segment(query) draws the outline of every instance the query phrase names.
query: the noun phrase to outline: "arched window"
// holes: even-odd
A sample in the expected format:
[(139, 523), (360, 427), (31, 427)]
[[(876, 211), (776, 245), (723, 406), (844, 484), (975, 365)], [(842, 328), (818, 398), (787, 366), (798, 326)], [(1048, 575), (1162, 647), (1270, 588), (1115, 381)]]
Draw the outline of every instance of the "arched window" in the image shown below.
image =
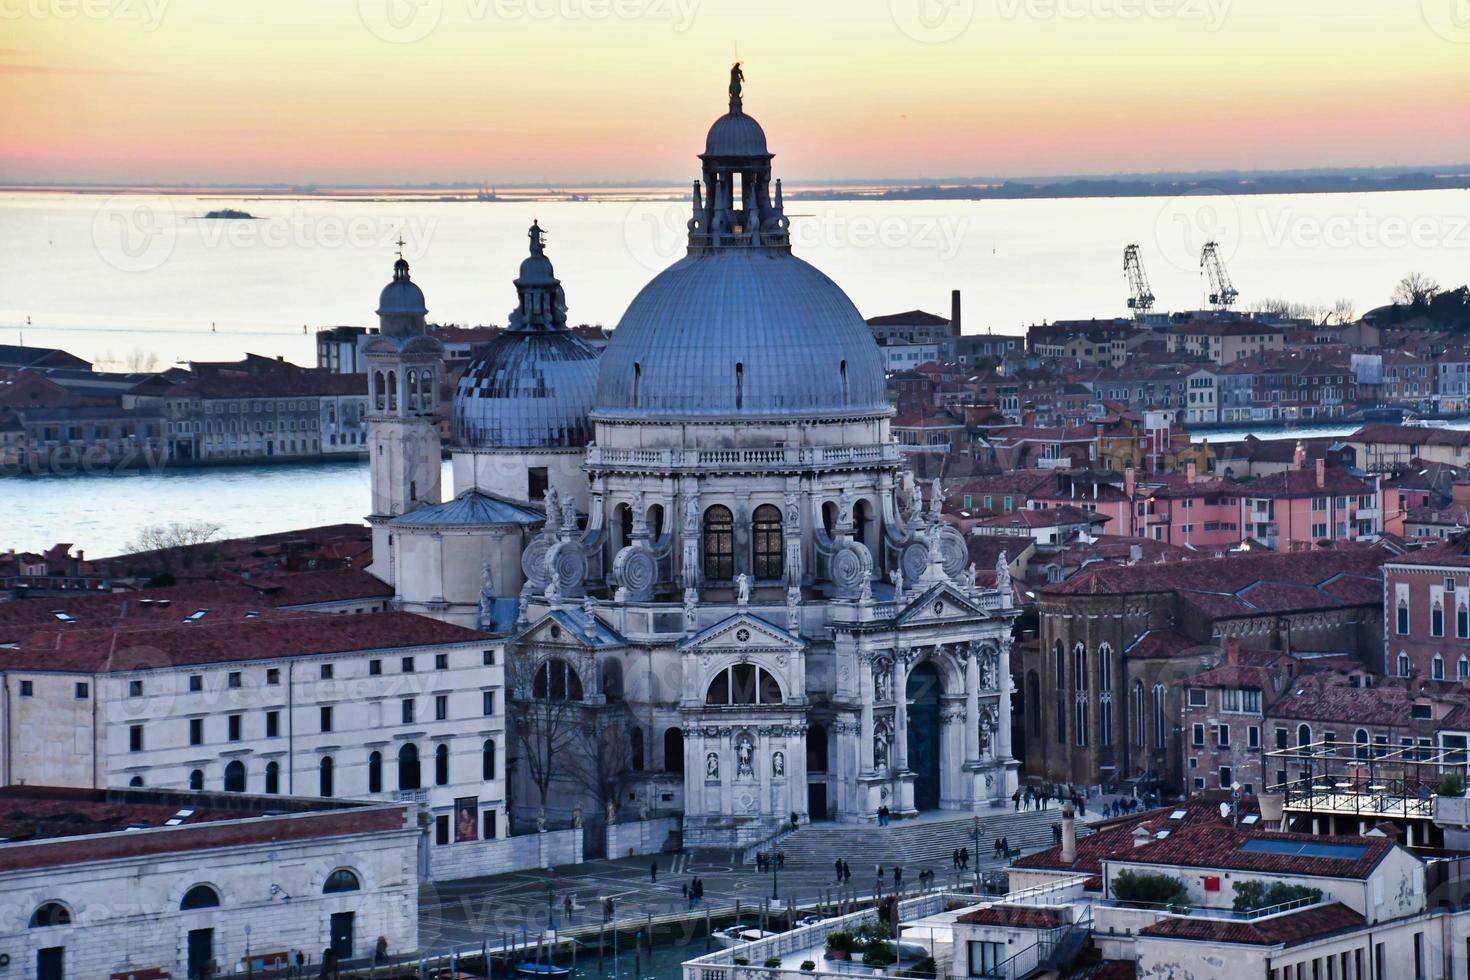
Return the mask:
[(1065, 652), (1061, 639), (1054, 642), (1054, 684), (1059, 689), (1065, 686), (1066, 679), (1065, 666)]
[(190, 772), (188, 780), (190, 791), (202, 791), (204, 787), (204, 775), (202, 770), (197, 769)]
[(376, 410), (383, 411), (386, 407), (386, 387), (384, 374), (381, 370), (374, 373), (374, 394)]
[(29, 921), (29, 928), (45, 928), (72, 924), (71, 913), (65, 906), (58, 902), (46, 902), (36, 908)]
[(335, 870), (327, 876), (323, 888), (323, 894), (331, 894), (360, 891), (361, 886), (357, 873), (345, 868)]
[(1444, 610), (1442, 602), (1437, 601), (1433, 603), (1431, 610), (1431, 635), (1437, 637), (1442, 637), (1444, 634)]
[(418, 405), (419, 388), (418, 383), (418, 375), (416, 371), (410, 369), (406, 372), (407, 390), (407, 409), (412, 410), (417, 409)]
[(220, 900), (218, 894), (213, 888), (207, 885), (200, 884), (192, 887), (185, 893), (180, 903), (180, 910), (185, 911), (220, 907)]
[(738, 410), (743, 408), (744, 383), (744, 370), (743, 363), (737, 363), (735, 367), (735, 407)]
[(419, 753), (415, 743), (405, 743), (400, 749), (398, 755), (398, 790), (415, 790), (421, 788), (421, 778)]
[(1077, 643), (1073, 649), (1074, 725), (1074, 734), (1076, 745), (1080, 747), (1087, 747), (1089, 732), (1089, 702), (1088, 691), (1089, 683), (1085, 644)]
[(645, 760), (645, 750), (643, 730), (640, 726), (633, 726), (630, 733), (630, 744), (631, 768), (635, 771), (643, 771)]
[(1470, 638), (1470, 605), (1461, 597), (1457, 600), (1456, 611), (1456, 636), (1461, 639)]
[(634, 366), (631, 405), (634, 408), (638, 408), (641, 391), (641, 364), (635, 362)]
[(1152, 704), (1154, 719), (1154, 748), (1166, 748), (1167, 727), (1166, 690), (1164, 684), (1156, 684), (1152, 690)]
[(704, 557), (703, 565), (705, 578), (712, 581), (731, 580), (734, 576), (733, 516), (730, 510), (722, 505), (714, 505), (704, 512), (704, 531), (703, 535)]
[(280, 794), (280, 766), (278, 762), (272, 761), (265, 766), (265, 793), (271, 795)]
[(486, 739), (482, 746), (482, 781), (493, 781), (496, 777), (496, 742), (492, 739)]
[(1034, 738), (1040, 738), (1042, 734), (1042, 726), (1040, 710), (1040, 686), (1038, 672), (1033, 670), (1028, 673), (1026, 687), (1024, 693), (1024, 708), (1029, 721), (1029, 733)]
[(867, 499), (859, 499), (854, 505), (854, 527), (853, 536), (856, 541), (866, 545), (868, 541), (870, 525), (873, 520), (873, 507)]
[(1470, 661), (1463, 655), (1457, 660), (1457, 668), (1456, 675), (1458, 680), (1463, 680), (1470, 679)]
[(232, 792), (241, 793), (245, 792), (246, 782), (246, 771), (243, 762), (237, 759), (230, 762), (225, 767), (223, 784), (225, 792)]
[(1359, 728), (1354, 732), (1354, 755), (1357, 760), (1367, 760), (1369, 757), (1369, 737), (1368, 733), (1365, 729)]
[(614, 555), (632, 541), (633, 515), (631, 506), (626, 503), (620, 503), (614, 509), (613, 519), (611, 523), (612, 537), (612, 551)]
[(435, 784), (439, 786), (449, 785), (449, 778), (450, 750), (446, 743), (440, 743), (435, 750)]
[(319, 797), (330, 797), (334, 795), (334, 766), (332, 757), (324, 756), (319, 763)]
[(842, 397), (844, 406), (849, 400), (849, 389), (847, 363), (845, 359), (840, 361), (839, 370)]
[(1133, 690), (1134, 724), (1134, 744), (1141, 748), (1146, 744), (1146, 722), (1145, 691), (1142, 681), (1136, 681)]
[(574, 668), (564, 660), (557, 658), (550, 658), (539, 668), (535, 676), (533, 686), (533, 697), (537, 700), (564, 701), (582, 701), (584, 696), (580, 678)]
[(1411, 669), (1410, 657), (1406, 653), (1402, 652), (1397, 657), (1398, 675), (1401, 677), (1408, 677)]
[(142, 776), (136, 775), (130, 778), (129, 785), (132, 788), (140, 788), (144, 786), (144, 781)]
[(736, 664), (720, 671), (712, 680), (707, 690), (706, 705), (782, 704), (784, 700), (779, 682), (770, 672), (754, 664)]
[(1306, 724), (1299, 724), (1297, 731), (1297, 743), (1298, 747), (1304, 747), (1310, 745), (1312, 740), (1310, 726)]
[(380, 793), (382, 789), (382, 754), (378, 751), (372, 751), (368, 758), (368, 793)]
[(784, 561), (782, 516), (779, 508), (766, 503), (756, 509), (753, 516), (754, 554), (754, 575), (757, 580), (775, 580), (782, 578)]
[(388, 411), (396, 411), (398, 407), (398, 381), (396, 372), (389, 370), (387, 377)]
[(621, 661), (614, 658), (607, 658), (600, 663), (600, 676), (602, 693), (607, 700), (615, 702), (623, 699), (623, 674)]
[(1099, 704), (1099, 743), (1104, 746), (1110, 746), (1114, 743), (1113, 730), (1112, 676), (1111, 672), (1112, 654), (1110, 644), (1104, 643), (1099, 645), (1097, 657), (1098, 671)]
[(434, 372), (429, 369), (425, 369), (420, 372), (420, 408), (425, 411), (433, 411), (436, 406), (438, 395), (434, 379)]
[(1445, 669), (1444, 660), (1441, 654), (1435, 653), (1432, 659), (1431, 665), (1432, 669), (1432, 679), (1437, 680), (1443, 680), (1445, 677)]

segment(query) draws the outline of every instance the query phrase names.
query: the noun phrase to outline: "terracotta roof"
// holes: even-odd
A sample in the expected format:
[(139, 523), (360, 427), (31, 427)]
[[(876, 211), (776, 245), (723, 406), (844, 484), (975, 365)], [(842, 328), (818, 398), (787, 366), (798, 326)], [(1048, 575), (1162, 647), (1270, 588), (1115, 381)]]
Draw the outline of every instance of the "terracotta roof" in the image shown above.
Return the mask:
[(1064, 925), (1062, 918), (1056, 910), (1014, 905), (995, 905), (963, 914), (957, 917), (959, 923), (1008, 926), (1027, 929), (1056, 929)]
[(1395, 425), (1387, 423), (1375, 423), (1364, 426), (1344, 440), (1348, 442), (1416, 445), (1445, 445), (1459, 448), (1470, 444), (1470, 430)]
[(1367, 923), (1363, 916), (1340, 902), (1334, 902), (1269, 917), (1246, 921), (1192, 917), (1165, 917), (1140, 930), (1140, 935), (1223, 943), (1269, 946), (1290, 946), (1361, 928)]
[(350, 616), (303, 613), (246, 618), (243, 614), (223, 614), (221, 619), (163, 625), (129, 619), (111, 628), (85, 629), (60, 628), (33, 632), (15, 649), (0, 650), (0, 669), (99, 673), (171, 666), (235, 662), (488, 641), (483, 633), (408, 613), (385, 612)]
[(1291, 497), (1337, 495), (1359, 495), (1369, 493), (1373, 490), (1373, 482), (1354, 476), (1341, 468), (1329, 467), (1324, 469), (1322, 485), (1318, 484), (1315, 470), (1288, 470), (1240, 484), (1235, 492), (1239, 496), (1251, 498), (1270, 497)]
[(1201, 644), (1186, 635), (1169, 630), (1151, 630), (1147, 631), (1125, 649), (1126, 656), (1133, 659), (1166, 659), (1214, 649), (1212, 645)]
[[(1221, 820), (1214, 826), (1184, 824), (1161, 839), (1157, 836), (1146, 844), (1110, 858), (1123, 863), (1176, 867), (1187, 867), (1359, 880), (1365, 878), (1395, 844), (1387, 838), (1358, 836), (1346, 837), (1290, 833), (1273, 833), (1233, 827)], [(1342, 857), (1323, 856), (1319, 853), (1295, 853), (1288, 848), (1293, 843), (1307, 845), (1318, 852), (1324, 847), (1340, 846), (1345, 849)], [(1245, 849), (1248, 844), (1263, 849)]]
[(1112, 519), (1106, 515), (1069, 506), (1062, 506), (1043, 509), (1025, 509), (997, 515), (980, 520), (977, 526), (986, 527), (1014, 527), (1041, 528), (1075, 524), (1102, 524)]
[[(1078, 837), (1076, 845), (1076, 860), (1069, 864), (1061, 862), (1059, 845), (1016, 859), (1012, 866), (1019, 869), (1073, 871), (1101, 873), (1103, 860), (1125, 858), (1135, 852), (1133, 836), (1135, 829), (1142, 824), (1151, 833), (1166, 829), (1174, 830), (1184, 826), (1199, 826), (1216, 829), (1225, 826), (1219, 815), (1218, 805), (1228, 794), (1199, 794), (1180, 804), (1092, 822), (1093, 833)], [(1255, 812), (1254, 798), (1248, 798), (1242, 802), (1242, 813)], [(1182, 818), (1174, 819), (1172, 814), (1183, 812)]]
[(1414, 566), (1419, 567), (1470, 567), (1470, 534), (1462, 533), (1448, 539), (1442, 543), (1436, 543), (1391, 559), (1385, 563), (1386, 567)]

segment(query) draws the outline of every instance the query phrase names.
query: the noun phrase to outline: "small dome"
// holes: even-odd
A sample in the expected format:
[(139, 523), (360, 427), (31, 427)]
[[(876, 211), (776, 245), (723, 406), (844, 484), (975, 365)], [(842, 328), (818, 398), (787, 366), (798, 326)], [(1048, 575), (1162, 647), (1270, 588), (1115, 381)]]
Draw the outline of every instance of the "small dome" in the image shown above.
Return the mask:
[(500, 334), (460, 378), (453, 400), (453, 434), (459, 445), (477, 448), (557, 448), (585, 446), (592, 438), (588, 419), (598, 375), (598, 352), (574, 335), (564, 331), (507, 331)]
[(720, 116), (711, 127), (707, 135), (704, 155), (708, 157), (760, 157), (769, 155), (765, 133), (760, 125), (754, 118), (736, 110)]
[(384, 333), (392, 332), (392, 326), (412, 327), (412, 323), (396, 317), (423, 317), (430, 309), (423, 299), (423, 290), (416, 286), (409, 277), (409, 263), (400, 256), (398, 262), (392, 263), (392, 282), (384, 287), (378, 298), (378, 317), (389, 317), (384, 322)]

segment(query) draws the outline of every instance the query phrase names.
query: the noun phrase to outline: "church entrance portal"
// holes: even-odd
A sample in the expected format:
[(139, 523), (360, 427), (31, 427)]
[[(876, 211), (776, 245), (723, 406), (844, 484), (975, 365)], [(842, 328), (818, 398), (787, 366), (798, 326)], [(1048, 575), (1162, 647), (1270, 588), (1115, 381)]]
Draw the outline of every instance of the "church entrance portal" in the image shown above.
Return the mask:
[(908, 767), (914, 774), (914, 807), (920, 811), (938, 809), (940, 802), (941, 780), (941, 739), (939, 709), (940, 681), (936, 667), (928, 662), (916, 666), (909, 674), (906, 687), (907, 709)]

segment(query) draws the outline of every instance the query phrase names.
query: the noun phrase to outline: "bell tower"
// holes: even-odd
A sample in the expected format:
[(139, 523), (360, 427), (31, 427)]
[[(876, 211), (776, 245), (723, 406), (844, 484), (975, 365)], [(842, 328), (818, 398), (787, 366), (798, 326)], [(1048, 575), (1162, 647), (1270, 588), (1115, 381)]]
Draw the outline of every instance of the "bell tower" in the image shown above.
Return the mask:
[(440, 501), (442, 462), (440, 389), (443, 377), (443, 345), (427, 331), (424, 293), (410, 278), (409, 267), (400, 250), (391, 281), (381, 292), (378, 310), (381, 331), (364, 346), (369, 392), (367, 421), (369, 440), (372, 511), (367, 520), (373, 528), (373, 574), (391, 584), (395, 579), (390, 519)]

